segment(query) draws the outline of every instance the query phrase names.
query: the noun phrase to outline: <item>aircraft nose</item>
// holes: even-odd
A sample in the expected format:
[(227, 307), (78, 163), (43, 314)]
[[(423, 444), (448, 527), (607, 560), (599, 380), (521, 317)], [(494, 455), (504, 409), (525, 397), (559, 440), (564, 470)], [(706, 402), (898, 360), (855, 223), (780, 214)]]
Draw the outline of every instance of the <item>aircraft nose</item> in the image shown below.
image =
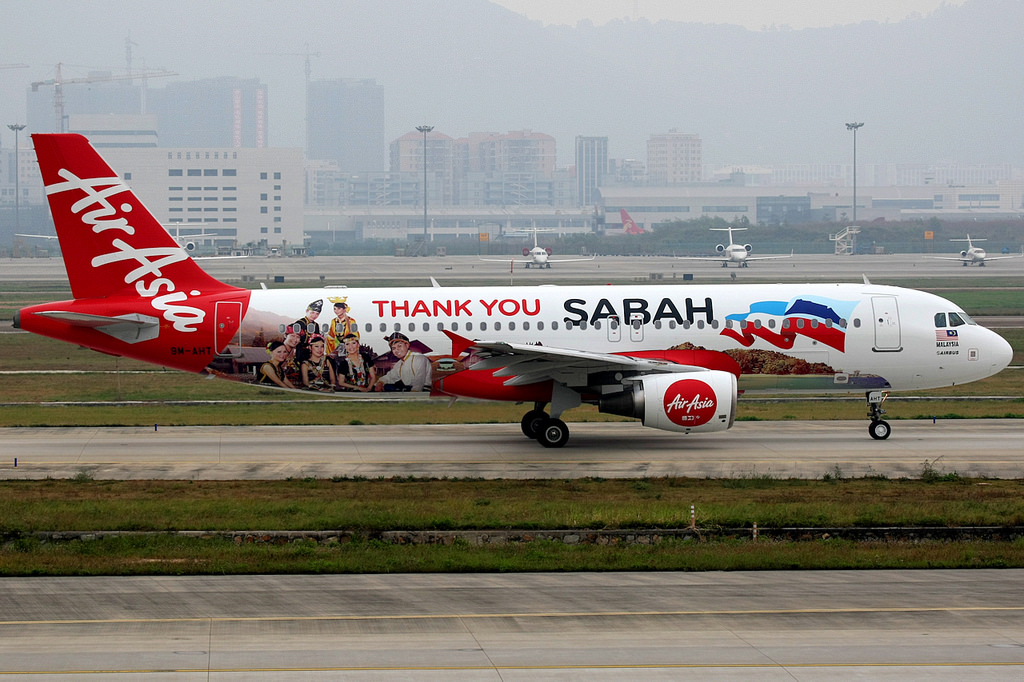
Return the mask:
[(1013, 355), (1013, 351), (1012, 347), (1003, 337), (996, 333), (989, 330), (991, 337), (986, 349), (986, 356), (981, 359), (990, 363), (993, 369), (993, 374), (1005, 369), (1011, 362)]

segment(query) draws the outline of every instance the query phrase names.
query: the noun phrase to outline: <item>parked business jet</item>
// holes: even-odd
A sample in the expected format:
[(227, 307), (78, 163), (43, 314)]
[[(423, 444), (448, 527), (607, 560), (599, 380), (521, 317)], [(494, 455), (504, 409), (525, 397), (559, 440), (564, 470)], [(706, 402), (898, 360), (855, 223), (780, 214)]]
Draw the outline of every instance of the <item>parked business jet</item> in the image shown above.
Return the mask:
[(642, 226), (638, 225), (625, 209), (620, 209), (620, 215), (622, 222), (624, 234), (641, 234), (645, 231)]
[[(355, 397), (375, 392), (421, 390), (448, 399), (467, 397), (533, 403), (522, 419), (522, 432), (547, 447), (563, 447), (570, 434), (560, 415), (581, 403), (596, 404), (600, 411), (639, 419), (647, 426), (682, 433), (722, 431), (734, 424), (738, 391), (862, 392), (867, 398), (871, 437), (884, 440), (891, 432), (880, 405), (889, 391), (953, 386), (991, 376), (1007, 366), (1013, 354), (1007, 341), (975, 323), (958, 305), (929, 293), (867, 283), (830, 284), (412, 288), (244, 290), (225, 284), (205, 273), (168, 234), (84, 138), (73, 134), (33, 135), (46, 193), (63, 251), (73, 299), (24, 307), (15, 315), (18, 328), (106, 353), (253, 384), (295, 390), (352, 390)], [(324, 364), (324, 336), (337, 342), (329, 345), (334, 372)], [(324, 419), (339, 422), (338, 405), (324, 408)], [(337, 315), (328, 323), (318, 319), (325, 306)]]
[(748, 256), (752, 249), (751, 244), (739, 245), (733, 241), (732, 231), (744, 231), (748, 228), (730, 227), (724, 228), (710, 228), (711, 231), (728, 231), (729, 245), (717, 244), (716, 251), (721, 257), (690, 257), (678, 256), (676, 259), (720, 262), (722, 267), (728, 267), (729, 263), (736, 263), (738, 267), (748, 267), (749, 261), (783, 259), (792, 257), (792, 253), (787, 256), (766, 256), (754, 257)]
[(952, 257), (946, 256), (939, 256), (933, 257), (937, 259), (961, 261), (963, 266), (976, 265), (980, 267), (984, 267), (987, 260), (992, 261), (1013, 258), (1020, 258), (1023, 254), (989, 257), (983, 248), (974, 246), (973, 241), (988, 241), (985, 239), (977, 239), (972, 240), (969, 234), (963, 239), (950, 239), (951, 242), (967, 242), (968, 248), (960, 252), (959, 256)]
[(552, 251), (551, 247), (539, 247), (537, 235), (539, 232), (548, 231), (537, 228), (532, 228), (523, 231), (533, 233), (534, 245), (532, 248), (524, 247), (522, 251), (524, 259), (518, 260), (506, 258), (502, 259), (492, 258), (480, 258), (480, 260), (491, 262), (500, 262), (507, 263), (511, 261), (521, 263), (528, 269), (532, 267), (543, 268), (550, 268), (552, 263), (558, 263), (587, 261), (594, 260), (595, 256), (585, 258), (551, 259)]

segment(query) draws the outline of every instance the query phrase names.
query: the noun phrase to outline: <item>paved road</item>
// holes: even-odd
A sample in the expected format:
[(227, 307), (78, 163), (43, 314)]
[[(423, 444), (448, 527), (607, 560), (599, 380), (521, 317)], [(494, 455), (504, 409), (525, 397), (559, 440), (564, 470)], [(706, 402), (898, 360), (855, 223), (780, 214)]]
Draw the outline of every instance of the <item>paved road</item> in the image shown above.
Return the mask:
[(0, 580), (0, 676), (37, 680), (158, 678), (162, 680), (238, 679), (469, 680), (612, 680), (625, 679), (802, 680), (863, 679), (1004, 680), (1024, 677), (1024, 570), (977, 570), (973, 571), (905, 571), (451, 575), (370, 575), (108, 578), (8, 578)]
[(1024, 478), (1024, 456), (1021, 449), (1024, 420), (893, 421), (893, 435), (884, 442), (869, 438), (866, 421), (739, 422), (727, 433), (682, 435), (645, 428), (637, 422), (570, 424), (571, 437), (567, 447), (550, 451), (523, 437), (518, 425), (280, 426), (226, 427), (0, 428), (0, 478), (70, 478), (83, 472), (97, 479), (276, 479), (287, 477), (382, 476), (533, 478), (694, 476), (698, 477), (742, 477), (761, 476), (819, 478), (828, 473), (854, 477), (869, 475), (918, 478), (927, 462), (937, 470), (973, 477)]

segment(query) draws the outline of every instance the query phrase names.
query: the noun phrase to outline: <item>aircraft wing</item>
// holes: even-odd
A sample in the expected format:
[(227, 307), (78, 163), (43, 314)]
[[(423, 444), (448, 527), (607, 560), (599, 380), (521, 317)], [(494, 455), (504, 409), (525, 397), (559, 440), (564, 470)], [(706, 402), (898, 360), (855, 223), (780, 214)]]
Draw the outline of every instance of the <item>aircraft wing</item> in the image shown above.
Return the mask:
[(587, 386), (589, 374), (607, 371), (617, 371), (627, 375), (649, 374), (657, 372), (678, 373), (703, 371), (703, 367), (682, 365), (656, 358), (644, 358), (553, 347), (511, 343), (499, 341), (470, 341), (445, 332), (452, 338), (456, 350), (472, 349), (477, 355), (485, 357), (471, 366), (470, 370), (495, 370), (495, 377), (510, 377), (504, 382), (506, 386), (526, 385), (552, 379), (571, 387)]
[(20, 237), (36, 238), (52, 240), (59, 238), (55, 235), (30, 234), (22, 233), (17, 233), (14, 235)]
[(749, 261), (770, 260), (791, 258), (794, 254), (792, 253), (788, 255), (770, 256), (763, 256), (753, 257), (749, 256), (744, 260)]
[(549, 259), (545, 262), (550, 263), (578, 262), (583, 261), (590, 261), (595, 259), (597, 255), (586, 258), (560, 259)]
[[(946, 256), (933, 256), (930, 258), (943, 260), (964, 261), (970, 261), (974, 259), (968, 257), (954, 256), (956, 257)], [(986, 260), (990, 260), (987, 257)]]
[(985, 261), (992, 261), (1006, 259), (1021, 258), (1023, 254), (1015, 254), (1011, 255), (991, 256), (985, 256)]
[(511, 258), (496, 259), (492, 258), (479, 258), (479, 260), (487, 262), (496, 262), (507, 263), (511, 262), (518, 263), (532, 263), (536, 262), (531, 258)]

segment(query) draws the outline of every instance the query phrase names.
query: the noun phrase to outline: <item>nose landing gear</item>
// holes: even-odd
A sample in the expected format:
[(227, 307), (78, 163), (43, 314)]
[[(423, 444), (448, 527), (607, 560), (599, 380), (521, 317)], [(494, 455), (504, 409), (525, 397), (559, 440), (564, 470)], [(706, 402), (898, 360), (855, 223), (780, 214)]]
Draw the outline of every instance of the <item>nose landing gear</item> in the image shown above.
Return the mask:
[(868, 415), (870, 419), (869, 432), (870, 436), (876, 440), (884, 440), (888, 438), (891, 433), (891, 425), (881, 418), (886, 412), (881, 406), (888, 396), (888, 392), (884, 391), (871, 391), (866, 394), (868, 409)]

